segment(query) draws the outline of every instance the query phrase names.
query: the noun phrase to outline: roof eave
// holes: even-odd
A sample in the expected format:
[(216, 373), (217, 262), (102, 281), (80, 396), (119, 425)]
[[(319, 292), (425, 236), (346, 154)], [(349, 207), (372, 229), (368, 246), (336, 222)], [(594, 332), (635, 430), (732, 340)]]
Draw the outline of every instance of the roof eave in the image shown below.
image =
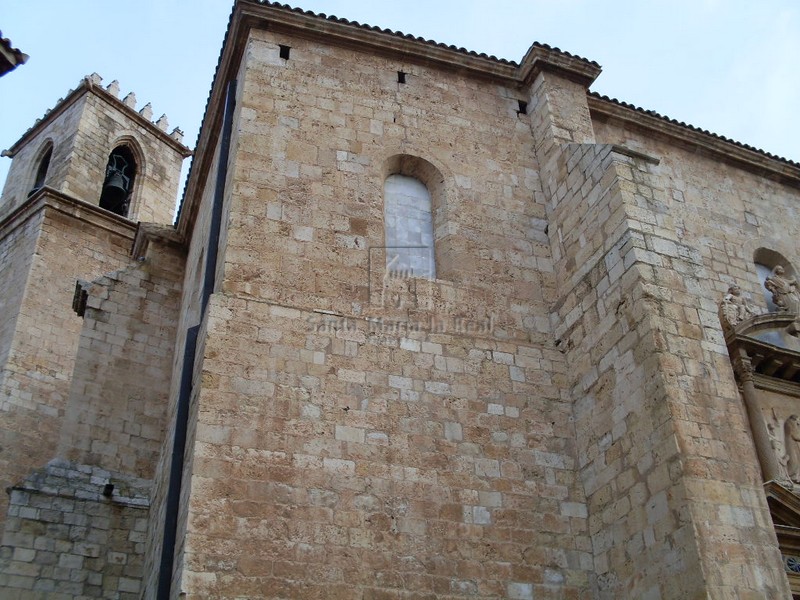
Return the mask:
[(11, 71), (28, 60), (29, 56), (21, 51), (17, 48), (11, 46), (10, 40), (2, 37), (2, 32), (0, 32), (0, 76)]
[[(588, 87), (600, 73), (600, 66), (596, 63), (541, 44), (534, 44), (520, 64), (447, 46), (430, 41), (348, 21), (292, 9), (283, 5), (267, 4), (254, 0), (239, 0), (234, 6), (197, 142), (196, 148), (211, 148), (216, 142), (221, 122), (221, 111), (226, 85), (219, 83), (230, 81), (238, 68), (250, 29), (269, 29), (310, 39), (323, 40), (327, 44), (373, 52), (380, 55), (394, 57), (409, 63), (433, 66), (518, 88), (529, 83), (542, 70), (554, 71)], [(176, 224), (179, 233), (188, 240), (196, 209), (198, 187), (205, 179), (211, 167), (212, 153), (207, 151), (197, 158), (190, 172)]]
[(780, 181), (794, 187), (800, 187), (800, 165), (789, 160), (771, 155), (765, 152), (674, 120), (652, 112), (641, 109), (592, 93), (587, 98), (590, 111), (595, 117), (618, 120), (630, 126), (656, 134), (713, 156), (721, 160), (762, 176)]
[(565, 78), (576, 82), (588, 88), (595, 81), (602, 71), (601, 66), (597, 63), (536, 42), (528, 50), (519, 67), (519, 79), (526, 85), (530, 85), (540, 72), (553, 72)]

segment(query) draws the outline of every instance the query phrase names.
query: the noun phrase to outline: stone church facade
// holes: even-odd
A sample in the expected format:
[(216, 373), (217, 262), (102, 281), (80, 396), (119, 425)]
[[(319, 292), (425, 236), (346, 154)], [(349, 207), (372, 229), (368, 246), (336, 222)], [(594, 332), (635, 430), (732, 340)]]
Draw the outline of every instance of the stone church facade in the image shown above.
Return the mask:
[(800, 350), (797, 289), (800, 165), (589, 91), (599, 64), (535, 43), (519, 64), (268, 2), (239, 0), (231, 17), (180, 209), (172, 226), (180, 163), (191, 153), (175, 130), (95, 75), (86, 78), (6, 152), (14, 159), (0, 204), (0, 399), (0, 471), (4, 484), (0, 585), (11, 598), (646, 598), (791, 598), (800, 568)]

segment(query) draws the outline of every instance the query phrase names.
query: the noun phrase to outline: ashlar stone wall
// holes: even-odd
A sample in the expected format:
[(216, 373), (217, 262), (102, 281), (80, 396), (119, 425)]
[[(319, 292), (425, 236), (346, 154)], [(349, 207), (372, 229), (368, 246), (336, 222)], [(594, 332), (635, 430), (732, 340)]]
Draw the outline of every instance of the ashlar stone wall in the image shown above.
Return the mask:
[[(184, 277), (175, 345), (172, 361), (172, 375), (169, 387), (169, 399), (166, 408), (166, 427), (155, 471), (149, 521), (145, 563), (145, 576), (143, 580), (144, 597), (156, 596), (164, 540), (167, 494), (170, 478), (174, 475), (170, 472), (177, 424), (178, 398), (185, 354), (187, 330), (201, 322), (201, 294), (207, 256), (210, 251), (208, 238), (219, 156), (219, 146), (216, 144), (212, 159), (212, 167), (207, 174), (191, 236), (185, 264)], [(182, 553), (182, 541), (185, 537), (187, 502), (191, 486), (183, 485), (184, 500), (181, 504), (181, 516), (179, 520), (178, 543), (178, 553)], [(183, 482), (189, 481), (192, 467), (191, 453), (187, 452), (183, 476)], [(173, 576), (173, 591), (180, 588), (180, 562)], [(194, 402), (190, 405), (195, 413), (198, 404)], [(194, 377), (201, 377), (199, 369)], [(195, 385), (200, 383), (196, 378)]]
[[(240, 74), (222, 257), (224, 268), (205, 323), (190, 438), (192, 461), (186, 485), (185, 548), (179, 554), (177, 590), (189, 597), (281, 596), (345, 598), (401, 594), (525, 598), (587, 595), (591, 589), (592, 560), (586, 508), (579, 483), (565, 357), (552, 345), (548, 308), (555, 282), (544, 220), (545, 207), (526, 117), (518, 114), (518, 91), (480, 80), (272, 32), (253, 31)], [(429, 161), (443, 177), (432, 201), (439, 204), (437, 251), (447, 248), (448, 278), (389, 281), (385, 278), (383, 185), (389, 158), (401, 154)], [(290, 60), (280, 59), (278, 44), (291, 46)], [(201, 239), (193, 238), (190, 256), (197, 255)], [(400, 70), (407, 73), (405, 85), (396, 80)]]
[[(7, 522), (0, 547), (0, 587), (3, 591), (3, 597), (18, 600), (71, 600), (75, 598), (100, 598), (113, 597), (122, 600), (138, 600), (140, 596), (150, 487), (148, 481), (114, 474), (100, 468), (58, 459), (54, 459), (11, 488)], [(107, 484), (114, 488), (105, 494)]]
[(5, 291), (0, 297), (0, 364), (5, 364), (10, 355), (22, 301), (44, 216), (43, 211), (15, 223), (4, 223), (5, 234), (0, 242), (0, 284)]
[(0, 215), (7, 216), (25, 202), (34, 184), (42, 153), (48, 143), (52, 143), (52, 152), (49, 166), (44, 182), (45, 186), (61, 191), (65, 188), (70, 163), (86, 102), (86, 95), (68, 106), (52, 119), (48, 126), (33, 133), (25, 144), (21, 146), (11, 162), (3, 189), (0, 205)]
[[(8, 300), (16, 296), (18, 314), (13, 324), (13, 337), (7, 340), (9, 349), (7, 360), (2, 366), (2, 403), (3, 417), (0, 421), (4, 487), (16, 483), (54, 457), (66, 408), (82, 322), (70, 309), (77, 279), (92, 279), (103, 273), (115, 270), (130, 263), (129, 252), (133, 237), (133, 225), (121, 219), (96, 215), (96, 222), (88, 222), (81, 217), (95, 215), (89, 207), (77, 207), (73, 202), (47, 193), (29, 221), (38, 225), (33, 230), (17, 229), (8, 234), (19, 242), (19, 235), (26, 235), (25, 242), (16, 247), (19, 251), (10, 256), (3, 273), (12, 278)], [(7, 496), (0, 494), (0, 517), (5, 514)]]
[(147, 253), (126, 269), (109, 273), (91, 283), (85, 282), (82, 287), (85, 298), (83, 322), (58, 450), (59, 457), (146, 479), (153, 477), (166, 426), (166, 411), (183, 278), (184, 256), (180, 246), (166, 238), (161, 244), (158, 239), (148, 244)]
[[(165, 434), (167, 400), (183, 276), (184, 254), (171, 228), (143, 227), (149, 240), (139, 261), (129, 260), (130, 267), (110, 273), (79, 289), (77, 307), (84, 312), (77, 344), (71, 376), (64, 379), (70, 384), (69, 400), (49, 419), (33, 415), (24, 434), (31, 444), (15, 449), (16, 468), (34, 473), (12, 482), (11, 499), (0, 558), (0, 582), (16, 598), (51, 598), (100, 597), (139, 598), (142, 591), (152, 483), (159, 451)], [(16, 412), (7, 427), (24, 425)], [(44, 434), (46, 430), (61, 440), (55, 443)], [(46, 468), (36, 469), (39, 460), (47, 463)], [(65, 305), (61, 312), (65, 315), (73, 314)], [(46, 456), (59, 456), (47, 462)]]
[[(523, 322), (527, 315), (544, 315), (545, 296), (552, 285), (552, 266), (547, 245), (532, 232), (544, 229), (538, 174), (525, 115), (518, 115), (517, 91), (432, 69), (335, 49), (298, 38), (279, 38), (256, 30), (247, 50), (247, 71), (239, 83), (245, 89), (240, 111), (225, 259), (223, 291), (296, 306), (307, 306), (351, 316), (369, 312), (371, 255), (384, 248), (383, 190), (388, 162), (399, 154), (427, 160), (437, 169), (443, 183), (433, 200), (445, 223), (435, 223), (437, 255), (442, 247), (449, 275), (436, 282), (442, 297), (436, 309), (471, 317), (478, 308), (469, 299), (474, 290), (487, 295), (498, 320), (510, 336), (527, 336), (532, 329), (537, 343), (549, 326), (545, 316), (537, 323)], [(290, 60), (280, 59), (278, 43), (293, 46)], [(397, 70), (406, 71), (406, 84), (397, 82)]]
[(714, 283), (713, 265), (703, 260), (701, 248), (708, 233), (686, 236), (677, 216), (669, 210), (672, 199), (660, 172), (664, 161), (595, 141), (585, 95), (572, 84), (543, 74), (533, 89), (534, 130), (553, 134), (537, 138), (537, 157), (545, 166), (544, 187), (549, 196), (550, 233), (556, 270), (561, 273), (554, 334), (567, 355), (573, 392), (579, 467), (588, 505), (589, 522), (600, 597), (741, 597), (746, 594), (787, 597), (789, 593), (760, 481), (758, 466), (716, 318), (716, 297), (722, 286)]
[(217, 295), (212, 301), (199, 398), (182, 590), (190, 597), (276, 596), (350, 598), (363, 594), (390, 594), (399, 589), (448, 596), (533, 598), (565, 593), (581, 596), (590, 590), (591, 550), (586, 533), (586, 507), (575, 491), (571, 403), (558, 398), (557, 383), (564, 375), (553, 368), (553, 354), (523, 344), (449, 333), (416, 332), (403, 335), (372, 329), (365, 319), (345, 321), (260, 301)]
[[(795, 208), (800, 197), (797, 185), (782, 184), (766, 171), (731, 162), (730, 157), (693, 152), (682, 146), (643, 136), (617, 122), (600, 117), (597, 124), (598, 136), (613, 143), (623, 142), (660, 159), (658, 165), (651, 165), (645, 182), (637, 179), (635, 200), (643, 227), (642, 245), (649, 265), (647, 291), (655, 316), (653, 324), (664, 359), (664, 370), (674, 402), (671, 408), (677, 443), (684, 454), (686, 492), (700, 526), (698, 545), (709, 585), (730, 594), (739, 593), (745, 578), (754, 588), (774, 586), (779, 597), (786, 593), (775, 539), (761, 484), (762, 480), (745, 411), (735, 380), (719, 323), (718, 302), (731, 283), (739, 284), (754, 304), (766, 309), (754, 261), (755, 251), (761, 247), (780, 253), (795, 266), (799, 258), (794, 240), (800, 231)], [(650, 195), (642, 183), (655, 191)]]

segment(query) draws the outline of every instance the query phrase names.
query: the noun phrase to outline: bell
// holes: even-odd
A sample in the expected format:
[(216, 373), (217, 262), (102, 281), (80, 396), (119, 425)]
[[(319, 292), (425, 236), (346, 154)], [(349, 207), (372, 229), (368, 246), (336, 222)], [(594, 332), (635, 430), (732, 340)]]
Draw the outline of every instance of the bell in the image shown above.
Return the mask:
[(125, 206), (125, 202), (128, 192), (124, 175), (117, 171), (114, 171), (105, 182), (101, 196), (100, 203), (101, 207), (119, 214), (123, 214)]
[(110, 176), (104, 186), (104, 192), (107, 191), (116, 195), (127, 195), (127, 186), (123, 175), (119, 172), (115, 171)]

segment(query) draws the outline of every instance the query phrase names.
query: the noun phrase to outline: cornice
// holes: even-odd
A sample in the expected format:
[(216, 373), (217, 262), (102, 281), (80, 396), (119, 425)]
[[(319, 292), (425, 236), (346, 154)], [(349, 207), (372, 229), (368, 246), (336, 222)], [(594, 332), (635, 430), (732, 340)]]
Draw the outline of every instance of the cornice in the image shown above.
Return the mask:
[(753, 380), (756, 388), (777, 393), (784, 395), (788, 395), (796, 397), (800, 397), (800, 384), (760, 374), (754, 374)]
[(534, 44), (530, 48), (523, 59), (518, 70), (517, 78), (525, 85), (530, 85), (540, 72), (554, 72), (568, 79), (584, 85), (587, 89), (601, 73), (601, 66), (597, 63), (542, 44)]
[(347, 22), (336, 21), (253, 1), (241, 1), (238, 6), (245, 23), (250, 27), (268, 28), (272, 31), (290, 33), (304, 38), (324, 41), (328, 45), (353, 48), (381, 55), (396, 56), (409, 62), (433, 65), (457, 71), (467, 71), (481, 76), (513, 83), (517, 81), (518, 68), (516, 64), (464, 53), (410, 37), (400, 36)]
[(196, 148), (209, 150), (199, 153), (191, 167), (178, 217), (176, 226), (182, 238), (189, 239), (202, 185), (211, 169), (212, 153), (219, 135), (226, 83), (234, 78), (251, 29), (266, 29), (323, 42), (327, 44), (395, 58), (410, 63), (430, 66), (471, 76), (515, 88), (521, 88), (533, 81), (537, 74), (544, 71), (553, 72), (588, 86), (599, 75), (601, 68), (597, 63), (539, 43), (533, 44), (520, 64), (403, 34), (302, 10), (279, 4), (254, 0), (238, 0), (233, 9), (208, 101)]
[(0, 76), (27, 62), (29, 56), (15, 47), (11, 46), (11, 41), (7, 38), (2, 37), (2, 32), (0, 32)]
[(177, 232), (173, 227), (149, 223), (143, 223), (139, 222), (137, 227), (131, 252), (131, 256), (136, 259), (143, 259), (146, 255), (149, 247), (151, 243), (155, 245), (162, 245), (185, 251), (185, 245)]
[[(796, 396), (800, 396), (800, 352), (784, 345), (778, 345), (757, 337), (762, 332), (785, 330), (796, 321), (797, 315), (790, 313), (781, 313), (771, 312), (758, 315), (739, 323), (735, 327), (723, 326), (724, 337), (735, 367), (740, 357), (746, 359), (756, 387)], [(745, 374), (737, 371), (737, 377), (742, 378)]]
[(94, 205), (45, 186), (40, 189), (20, 206), (0, 221), (0, 239), (4, 238), (32, 217), (42, 211), (53, 210), (69, 216), (89, 225), (129, 239), (133, 243), (137, 225), (132, 221), (128, 219)]
[(743, 169), (796, 187), (800, 187), (800, 164), (779, 157), (660, 115), (652, 111), (648, 111), (591, 93), (587, 97), (589, 109), (593, 117), (607, 120), (614, 119), (622, 122), (626, 125), (665, 138)]
[(508, 85), (528, 85), (540, 71), (555, 71), (570, 79), (581, 82), (588, 87), (601, 72), (601, 66), (595, 62), (540, 43), (533, 43), (519, 65), (514, 62), (449, 46), (430, 40), (342, 19), (293, 8), (277, 3), (254, 0), (241, 0), (237, 5), (251, 26), (265, 26), (274, 31), (286, 31), (302, 37), (321, 40), (330, 45), (337, 45), (394, 57), (413, 63), (427, 64), (457, 72), (468, 72), (474, 76), (500, 81)]
[(233, 7), (207, 101), (195, 148), (200, 150), (193, 159), (189, 169), (182, 199), (178, 208), (175, 225), (179, 237), (189, 243), (193, 232), (193, 224), (202, 194), (202, 187), (211, 169), (216, 143), (219, 137), (223, 114), (221, 108), (225, 99), (226, 87), (225, 83), (235, 78), (239, 61), (244, 51), (245, 43), (250, 27), (242, 27), (238, 3)]
[(771, 481), (764, 484), (764, 491), (767, 498), (771, 515), (775, 523), (775, 528), (782, 550), (796, 553), (800, 552), (800, 514), (800, 499), (795, 490), (789, 490), (782, 484), (775, 481)]

